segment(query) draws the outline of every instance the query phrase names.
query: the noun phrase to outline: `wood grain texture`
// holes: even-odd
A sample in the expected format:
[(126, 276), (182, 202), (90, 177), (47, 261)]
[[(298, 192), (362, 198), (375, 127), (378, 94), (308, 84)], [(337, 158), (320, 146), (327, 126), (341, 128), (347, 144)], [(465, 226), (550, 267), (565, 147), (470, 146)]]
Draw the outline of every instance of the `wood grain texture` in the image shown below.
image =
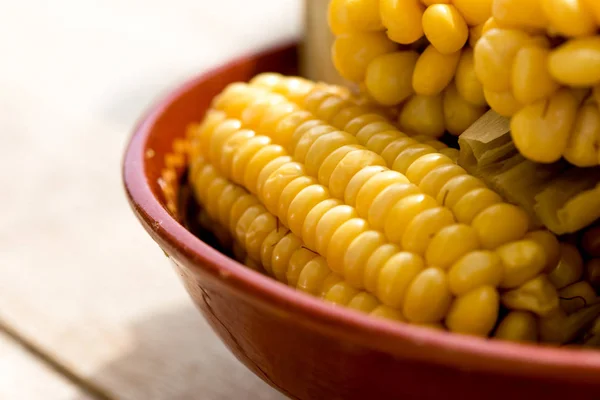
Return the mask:
[(165, 257), (139, 225), (126, 203), (119, 175), (122, 152), (131, 129), (146, 108), (175, 84), (237, 55), (297, 37), (301, 28), (300, 1), (262, 0), (249, 3), (242, 0), (121, 1), (117, 0), (48, 2), (40, 0), (25, 0), (0, 4), (0, 167), (0, 318), (64, 366), (120, 399), (227, 399), (238, 398), (277, 399), (282, 397), (254, 376), (230, 355), (195, 309)]
[(76, 398), (83, 400), (93, 400), (76, 386), (38, 360), (4, 334), (0, 333), (0, 399), (13, 400), (66, 400)]

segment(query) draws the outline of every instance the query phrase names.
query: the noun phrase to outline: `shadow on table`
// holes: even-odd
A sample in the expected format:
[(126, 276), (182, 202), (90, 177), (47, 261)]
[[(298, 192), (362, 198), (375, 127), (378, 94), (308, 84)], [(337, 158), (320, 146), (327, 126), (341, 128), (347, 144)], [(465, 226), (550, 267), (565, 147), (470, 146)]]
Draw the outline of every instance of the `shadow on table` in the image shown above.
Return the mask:
[[(133, 331), (133, 349), (87, 376), (88, 380), (108, 394), (110, 398), (122, 400), (184, 400), (195, 399), (210, 400), (233, 399), (280, 400), (284, 397), (264, 383), (234, 358), (219, 340), (197, 311), (191, 306), (183, 307), (162, 314), (158, 314), (134, 324)], [(82, 396), (71, 400), (83, 400)]]

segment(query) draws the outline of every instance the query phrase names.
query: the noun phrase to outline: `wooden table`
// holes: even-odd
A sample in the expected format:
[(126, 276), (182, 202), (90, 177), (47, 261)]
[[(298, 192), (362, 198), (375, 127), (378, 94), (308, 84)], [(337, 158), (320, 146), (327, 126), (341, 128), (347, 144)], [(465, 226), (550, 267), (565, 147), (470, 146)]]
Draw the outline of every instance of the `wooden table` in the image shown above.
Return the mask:
[(283, 398), (244, 368), (227, 351), (194, 308), (164, 256), (139, 225), (127, 205), (120, 181), (120, 163), (125, 143), (137, 118), (154, 100), (178, 82), (239, 54), (297, 37), (301, 29), (301, 2), (297, 0), (91, 0), (21, 0), (1, 3), (0, 7), (0, 217), (0, 400), (167, 399), (278, 399)]

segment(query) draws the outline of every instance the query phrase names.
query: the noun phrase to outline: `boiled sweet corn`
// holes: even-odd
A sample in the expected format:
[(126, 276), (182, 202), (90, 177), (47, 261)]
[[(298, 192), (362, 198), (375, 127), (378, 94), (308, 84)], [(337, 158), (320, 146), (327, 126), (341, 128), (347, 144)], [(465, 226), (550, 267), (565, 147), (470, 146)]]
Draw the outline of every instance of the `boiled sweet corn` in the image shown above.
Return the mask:
[[(600, 165), (600, 68), (599, 6), (595, 0), (458, 0), (449, 1), (391, 0), (379, 1), (332, 0), (329, 9), (329, 25), (336, 38), (332, 51), (335, 66), (342, 76), (359, 84), (375, 102), (400, 109), (398, 124), (405, 132), (440, 137), (445, 131), (458, 136), (490, 107), (501, 115), (511, 118), (512, 136), (517, 147), (524, 156), (536, 162), (551, 163), (563, 158), (576, 166), (587, 167)], [(365, 49), (368, 39), (376, 43)], [(364, 14), (364, 18), (359, 17), (358, 10)]]
[[(527, 310), (544, 317), (560, 307), (555, 287), (541, 274), (556, 257), (552, 243), (544, 233), (529, 230), (529, 221), (518, 208), (504, 203), (480, 181), (470, 176), (451, 159), (401, 133), (380, 113), (371, 114), (347, 93), (305, 81), (268, 75), (258, 77), (249, 85), (233, 84), (214, 100), (212, 109), (192, 137), (190, 154), (203, 161), (191, 161), (190, 180), (198, 198), (223, 226), (227, 226), (246, 251), (245, 262), (255, 268), (259, 265), (277, 279), (336, 303), (422, 325), (439, 325), (443, 320), (448, 330), (484, 336), (490, 334), (497, 324), (500, 302), (515, 310)], [(502, 225), (503, 220), (524, 221), (519, 224)], [(455, 243), (450, 252), (442, 250), (450, 243)], [(577, 286), (570, 291), (579, 297)], [(378, 137), (384, 145), (373, 142)], [(323, 114), (330, 122), (319, 118)]]

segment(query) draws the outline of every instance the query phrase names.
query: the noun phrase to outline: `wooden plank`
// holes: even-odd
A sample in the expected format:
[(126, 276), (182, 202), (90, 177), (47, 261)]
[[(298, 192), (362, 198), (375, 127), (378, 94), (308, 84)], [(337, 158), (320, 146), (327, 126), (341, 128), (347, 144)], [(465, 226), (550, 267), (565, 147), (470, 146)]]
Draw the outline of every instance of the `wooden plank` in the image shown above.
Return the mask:
[(69, 399), (92, 400), (86, 393), (32, 355), (7, 336), (0, 332), (0, 399), (13, 400), (65, 400)]
[(230, 355), (196, 311), (165, 257), (136, 221), (126, 203), (119, 176), (122, 153), (128, 134), (141, 114), (154, 99), (177, 82), (236, 55), (295, 37), (301, 28), (300, 1), (260, 0), (249, 6), (246, 0), (98, 1), (67, 0), (56, 3), (39, 0), (24, 0), (7, 4), (0, 15), (0, 124), (2, 131), (0, 182), (0, 319), (70, 371), (120, 399), (277, 399), (282, 397), (249, 372)]

